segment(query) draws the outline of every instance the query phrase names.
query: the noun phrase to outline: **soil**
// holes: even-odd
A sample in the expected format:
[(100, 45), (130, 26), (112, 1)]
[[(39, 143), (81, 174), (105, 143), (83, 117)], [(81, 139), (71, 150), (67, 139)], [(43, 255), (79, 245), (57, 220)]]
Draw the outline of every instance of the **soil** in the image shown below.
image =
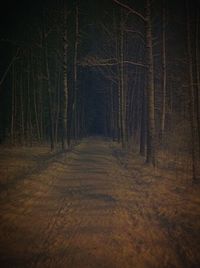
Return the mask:
[(5, 180), (1, 179), (4, 183), (0, 197), (0, 267), (29, 267), (104, 268), (169, 268), (200, 267), (200, 193), (199, 186), (192, 185), (188, 178), (182, 178), (180, 174), (151, 168), (145, 164), (143, 159), (133, 155), (127, 159), (116, 145), (99, 138), (89, 138), (84, 140), (70, 152), (54, 156), (51, 161), (37, 163), (38, 170), (36, 166), (28, 172), (18, 174), (7, 186)]

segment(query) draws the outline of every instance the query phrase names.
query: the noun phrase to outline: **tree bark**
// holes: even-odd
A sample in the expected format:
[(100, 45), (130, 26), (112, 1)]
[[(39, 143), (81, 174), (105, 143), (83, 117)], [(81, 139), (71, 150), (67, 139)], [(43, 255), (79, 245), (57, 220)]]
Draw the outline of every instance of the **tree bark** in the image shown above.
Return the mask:
[(75, 37), (74, 52), (74, 108), (73, 106), (74, 114), (74, 135), (75, 141), (78, 137), (78, 131), (79, 133), (78, 126), (78, 90), (77, 83), (78, 67), (77, 63), (78, 53), (78, 48), (79, 30), (79, 21), (78, 6), (76, 6), (76, 13), (75, 17), (76, 17)]
[(67, 58), (68, 42), (67, 37), (68, 39), (67, 26), (67, 8), (65, 4), (64, 6), (64, 20), (63, 45), (63, 85), (62, 104), (61, 117), (62, 115), (62, 149), (65, 150), (66, 148), (67, 126), (68, 116), (68, 83), (67, 64)]
[(165, 124), (166, 106), (166, 84), (167, 80), (166, 71), (166, 15), (165, 4), (165, 0), (163, 0), (162, 15), (162, 71), (163, 75), (162, 88), (162, 106), (161, 123), (161, 142), (163, 139), (163, 137), (165, 129)]
[(196, 19), (197, 17), (196, 26), (196, 34), (195, 38), (196, 54), (196, 66), (197, 82), (196, 95), (196, 99), (197, 117), (197, 128), (198, 134), (199, 152), (199, 159), (200, 157), (200, 106), (199, 108), (200, 102), (200, 72), (199, 63), (200, 65), (199, 56), (199, 22), (200, 22), (199, 17), (199, 11), (197, 11)]
[(146, 162), (155, 165), (155, 115), (154, 106), (155, 108), (154, 101), (154, 74), (153, 57), (152, 36), (151, 13), (151, 9), (150, 0), (146, 0), (146, 42), (147, 64), (148, 68), (147, 73), (147, 149)]
[(194, 92), (194, 81), (193, 66), (192, 51), (191, 38), (191, 34), (190, 21), (191, 23), (190, 14), (190, 9), (189, 0), (186, 0), (187, 23), (187, 48), (188, 58), (188, 62), (189, 86), (189, 93), (190, 101), (189, 105), (190, 113), (190, 120), (191, 132), (192, 160), (192, 178), (194, 182), (196, 179), (196, 161), (195, 142), (196, 124), (195, 115), (195, 111)]
[(125, 147), (125, 131), (126, 127), (125, 127), (126, 109), (126, 105), (125, 101), (126, 97), (125, 96), (124, 77), (124, 35), (123, 30), (124, 32), (123, 25), (123, 20), (122, 11), (121, 13), (120, 32), (120, 111), (121, 118), (120, 119), (121, 137), (122, 147)]

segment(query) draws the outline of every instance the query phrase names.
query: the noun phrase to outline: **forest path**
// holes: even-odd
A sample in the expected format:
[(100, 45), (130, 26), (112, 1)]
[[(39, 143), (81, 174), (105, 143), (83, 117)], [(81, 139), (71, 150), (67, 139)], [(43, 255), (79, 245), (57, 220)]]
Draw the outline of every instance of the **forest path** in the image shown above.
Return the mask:
[(107, 141), (100, 139), (89, 138), (85, 140), (70, 153), (59, 157), (49, 166), (38, 174), (33, 174), (26, 180), (20, 182), (11, 196), (5, 197), (0, 206), (1, 215), (0, 222), (0, 267), (48, 267), (91, 268), (102, 267), (106, 268), (169, 267), (183, 267), (183, 261), (187, 266), (187, 261), (175, 242), (175, 246), (170, 245), (172, 240), (169, 234), (169, 222), (159, 221), (163, 224), (158, 224), (158, 219), (155, 213), (156, 209), (154, 195), (149, 193), (147, 183), (140, 183), (130, 177), (119, 163)]

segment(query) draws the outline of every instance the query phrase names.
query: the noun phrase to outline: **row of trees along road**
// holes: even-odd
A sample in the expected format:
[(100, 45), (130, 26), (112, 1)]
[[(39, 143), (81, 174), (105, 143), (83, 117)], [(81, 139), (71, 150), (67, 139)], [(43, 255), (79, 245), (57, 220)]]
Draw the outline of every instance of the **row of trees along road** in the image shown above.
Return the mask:
[[(84, 70), (95, 69), (104, 77), (107, 85), (102, 91), (104, 95), (104, 103), (101, 109), (105, 109), (104, 134), (121, 143), (123, 148), (139, 148), (140, 153), (146, 156), (146, 162), (155, 165), (157, 160), (158, 151), (166, 146), (171, 147), (181, 138), (192, 158), (193, 180), (197, 179), (197, 164), (199, 160), (200, 150), (199, 87), (200, 87), (199, 68), (199, 10), (198, 1), (185, 0), (182, 4), (178, 14), (176, 14), (176, 5), (165, 0), (159, 1), (145, 0), (135, 8), (130, 1), (114, 0), (102, 4), (100, 16), (91, 22), (99, 34), (89, 38), (90, 33), (88, 20), (92, 17), (87, 9), (87, 5), (77, 1), (72, 4), (63, 3), (55, 1), (55, 5), (43, 6), (39, 15), (33, 17), (30, 27), (22, 35), (16, 35), (14, 39), (2, 38), (1, 45), (8, 44), (12, 47), (12, 55), (3, 71), (0, 79), (1, 99), (8, 102), (9, 108), (6, 115), (9, 119), (2, 124), (1, 140), (8, 139), (12, 143), (30, 144), (49, 140), (53, 150), (59, 142), (64, 150), (70, 145), (72, 140), (77, 140), (88, 134), (86, 110), (87, 106), (87, 96), (82, 80)], [(86, 44), (97, 36), (98, 46), (89, 52)], [(170, 140), (170, 132), (174, 138)]]

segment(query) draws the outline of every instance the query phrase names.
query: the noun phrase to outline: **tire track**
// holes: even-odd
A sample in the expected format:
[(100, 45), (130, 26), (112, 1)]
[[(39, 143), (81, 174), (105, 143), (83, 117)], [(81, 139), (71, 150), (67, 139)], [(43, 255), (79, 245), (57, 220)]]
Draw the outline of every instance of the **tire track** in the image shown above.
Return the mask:
[(0, 226), (1, 230), (5, 231), (0, 238), (0, 242), (5, 242), (8, 237), (4, 247), (0, 252), (6, 253), (1, 267), (17, 267), (48, 268), (52, 267), (89, 268), (103, 267), (108, 268), (159, 267), (160, 260), (164, 259), (162, 267), (171, 267), (174, 260), (174, 267), (180, 268), (182, 263), (169, 246), (171, 242), (156, 218), (156, 197), (150, 192), (148, 182), (144, 178), (140, 178), (141, 174), (138, 167), (129, 172), (128, 162), (124, 165), (122, 160), (119, 161), (119, 155), (116, 156), (108, 142), (97, 139), (89, 139), (84, 141), (67, 157), (56, 157), (52, 163), (44, 170), (27, 178), (24, 183), (19, 183), (17, 189), (12, 192), (12, 200), (5, 200), (0, 206), (3, 216)]

